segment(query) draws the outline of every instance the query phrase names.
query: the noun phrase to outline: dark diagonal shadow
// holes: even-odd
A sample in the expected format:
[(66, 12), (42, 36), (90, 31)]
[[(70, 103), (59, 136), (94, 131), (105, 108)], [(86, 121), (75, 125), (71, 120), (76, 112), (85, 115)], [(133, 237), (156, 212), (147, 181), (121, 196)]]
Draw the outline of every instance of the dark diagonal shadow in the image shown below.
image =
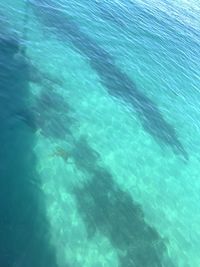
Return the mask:
[[(164, 241), (156, 230), (145, 221), (143, 212), (141, 206), (132, 199), (129, 194), (121, 190), (108, 170), (100, 165), (100, 156), (92, 149), (84, 138), (81, 138), (76, 144), (73, 154), (76, 167), (89, 175), (88, 181), (74, 188), (73, 192), (76, 200), (79, 211), (86, 226), (88, 233), (88, 238), (92, 238), (98, 232), (104, 236), (107, 237), (117, 254), (120, 267), (149, 267), (174, 266), (167, 254), (167, 249)], [(83, 158), (87, 160), (87, 165), (83, 159)]]
[(52, 0), (37, 0), (31, 1), (31, 5), (35, 13), (46, 28), (56, 35), (58, 39), (64, 42), (70, 42), (76, 50), (88, 59), (92, 67), (97, 73), (101, 81), (111, 96), (119, 98), (130, 105), (136, 113), (144, 129), (158, 142), (170, 146), (175, 153), (181, 155), (185, 161), (188, 161), (189, 157), (185, 149), (179, 139), (174, 128), (165, 119), (154, 102), (142, 93), (138, 89), (132, 80), (117, 66), (113, 57), (96, 43), (93, 39), (81, 30), (76, 23), (64, 13), (58, 9), (58, 7)]
[(30, 105), (30, 111), (31, 112), (27, 113), (26, 109), (20, 109), (16, 111), (16, 115), (20, 117), (24, 122), (27, 126), (35, 132), (35, 131), (39, 130), (41, 134), (49, 139), (56, 139), (65, 140), (67, 137), (72, 136), (71, 128), (76, 122), (75, 118), (72, 115), (72, 109), (64, 99), (57, 93), (53, 89), (49, 90), (47, 86), (41, 90), (43, 91), (37, 97), (33, 96), (34, 100)]
[[(40, 188), (40, 181), (36, 169), (36, 159), (33, 151), (35, 144), (35, 135), (14, 112), (22, 108), (28, 115), (30, 112), (28, 104), (29, 94), (29, 86), (30, 70), (28, 64), (21, 69), (21, 59), (16, 55), (20, 50), (20, 43), (18, 37), (12, 33), (11, 29), (1, 28), (0, 35), (0, 120), (1, 124), (0, 139), (0, 238), (0, 266), (5, 267), (57, 267), (54, 249), (50, 243), (50, 235), (48, 222), (46, 216), (46, 209), (44, 203), (44, 197)], [(0, 23), (3, 18), (1, 13), (0, 18)]]

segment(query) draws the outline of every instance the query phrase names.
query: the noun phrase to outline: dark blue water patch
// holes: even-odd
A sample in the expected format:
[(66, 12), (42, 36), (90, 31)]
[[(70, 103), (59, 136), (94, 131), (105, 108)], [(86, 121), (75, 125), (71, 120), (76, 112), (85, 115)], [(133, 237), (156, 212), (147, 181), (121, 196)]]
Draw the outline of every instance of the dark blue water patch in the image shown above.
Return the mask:
[[(19, 109), (15, 111), (15, 116), (17, 117), (33, 131), (39, 130), (41, 134), (49, 139), (58, 139), (65, 140), (67, 136), (72, 136), (71, 128), (75, 125), (77, 125), (77, 120), (73, 116), (73, 109), (69, 105), (66, 100), (63, 99), (60, 94), (53, 91), (53, 87), (49, 92), (45, 86), (37, 97), (32, 94), (32, 100), (33, 98), (32, 104), (29, 104), (29, 113), (27, 110)], [(42, 85), (44, 86), (44, 82)]]
[(87, 141), (87, 139), (85, 136), (81, 136), (81, 138), (77, 141), (75, 142), (74, 147), (72, 154), (73, 158), (74, 157), (77, 168), (83, 171), (90, 172), (88, 171), (93, 170), (94, 166), (98, 165), (100, 161), (100, 154), (91, 147)]
[(38, 115), (38, 128), (40, 128), (43, 135), (49, 138), (55, 138), (65, 140), (67, 136), (72, 136), (72, 130), (71, 130), (73, 126), (77, 125), (77, 121), (73, 115), (73, 110), (69, 104), (68, 105), (67, 99), (63, 99), (60, 94), (53, 91), (48, 91), (44, 89), (38, 98), (36, 98), (35, 105), (35, 109)]
[(41, 128), (41, 133), (48, 138), (58, 139), (65, 140), (67, 137), (72, 135), (72, 131), (70, 130), (71, 126), (71, 124), (70, 119), (65, 117), (61, 117), (61, 114), (53, 114), (49, 116), (47, 115), (45, 116), (45, 120), (41, 125), (40, 130)]
[[(72, 113), (72, 108), (68, 105), (67, 101), (62, 98), (61, 95), (55, 92), (55, 88), (63, 86), (62, 80), (48, 73), (40, 71), (39, 69), (35, 67), (29, 57), (26, 56), (24, 47), (17, 52), (14, 57), (15, 61), (14, 63), (20, 70), (19, 74), (14, 73), (15, 77), (14, 76), (15, 81), (19, 81), (21, 79), (25, 79), (29, 82), (33, 83), (38, 84), (41, 89), (41, 92), (39, 96), (29, 93), (31, 101), (27, 102), (28, 110), (23, 108), (20, 106), (15, 105), (15, 101), (13, 101), (13, 109), (9, 118), (14, 117), (13, 121), (17, 121), (23, 123), (35, 132), (39, 129), (43, 135), (49, 138), (54, 138), (65, 139), (66, 134), (71, 134), (70, 127), (75, 120), (69, 113)], [(12, 84), (12, 78), (9, 82), (7, 76), (7, 82)], [(20, 93), (16, 97), (21, 98)], [(25, 73), (28, 68), (29, 72)]]
[(39, 109), (41, 110), (44, 109), (44, 110), (49, 109), (59, 112), (61, 111), (65, 114), (69, 113), (73, 111), (71, 106), (67, 103), (67, 100), (63, 98), (60, 94), (52, 90), (50, 91), (46, 88), (43, 89), (41, 93), (37, 100), (38, 105), (37, 103)]
[(181, 155), (186, 162), (189, 158), (189, 157), (184, 147), (180, 141), (173, 126), (168, 123), (163, 116), (154, 102), (151, 100), (140, 91), (138, 89), (135, 83), (122, 71), (117, 66), (113, 57), (106, 51), (102, 48), (92, 39), (79, 28), (77, 24), (73, 22), (73, 20), (60, 11), (53, 7), (56, 5), (51, 1), (44, 0), (36, 1), (30, 6), (32, 6), (35, 13), (44, 24), (47, 29), (52, 31), (62, 42), (70, 42), (75, 48), (80, 53), (88, 59), (90, 64), (99, 76), (102, 83), (107, 89), (110, 95), (122, 99), (132, 107), (136, 112), (141, 123), (146, 131), (159, 143), (169, 145), (175, 153)]
[[(100, 155), (90, 146), (85, 138), (81, 138), (75, 143), (75, 147), (72, 153), (77, 168), (90, 176), (86, 180), (86, 181), (78, 186), (74, 187), (73, 191), (77, 204), (78, 209), (86, 226), (88, 234), (88, 239), (92, 238), (97, 233), (99, 233), (107, 238), (110, 242), (118, 257), (119, 267), (159, 267), (163, 266), (174, 267), (173, 263), (167, 255), (167, 249), (164, 241), (153, 226), (148, 225), (144, 218), (144, 214), (140, 205), (133, 200), (129, 194), (120, 189), (111, 173), (103, 165)], [(87, 163), (84, 162), (86, 158)]]
[(36, 159), (33, 150), (35, 146), (35, 137), (32, 132), (25, 129), (19, 120), (13, 119), (13, 111), (20, 108), (29, 112), (29, 108), (26, 101), (29, 97), (29, 88), (28, 79), (30, 70), (27, 64), (21, 71), (19, 63), (15, 56), (17, 52), (21, 49), (20, 39), (14, 34), (12, 35), (11, 29), (4, 28), (0, 33), (0, 59), (1, 63), (0, 72), (0, 119), (1, 123), (0, 140), (0, 237), (0, 266), (11, 267), (15, 266), (26, 267), (31, 267), (35, 266), (42, 267), (46, 266), (55, 267), (57, 266), (54, 248), (49, 244), (50, 236), (49, 225), (46, 216), (46, 209), (42, 192), (40, 189), (41, 184), (36, 169)]
[(59, 94), (52, 91), (50, 92), (45, 92), (44, 90), (38, 98), (35, 103), (38, 116), (38, 128), (40, 128), (43, 135), (49, 138), (54, 138), (63, 139), (63, 141), (66, 137), (66, 135), (72, 135), (71, 128), (74, 124), (75, 120), (72, 116), (72, 110), (68, 103)]

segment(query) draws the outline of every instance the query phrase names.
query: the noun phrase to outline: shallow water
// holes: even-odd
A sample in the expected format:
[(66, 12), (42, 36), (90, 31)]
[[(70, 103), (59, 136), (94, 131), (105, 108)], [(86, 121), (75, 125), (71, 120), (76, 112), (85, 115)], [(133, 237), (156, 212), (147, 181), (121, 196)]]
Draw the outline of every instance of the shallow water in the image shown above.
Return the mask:
[(199, 108), (200, 68), (199, 64), (200, 44), (200, 22), (198, 1), (162, 1), (155, 0), (148, 4), (142, 0), (129, 1), (55, 0), (7, 0), (6, 4), (0, 1), (0, 103), (1, 131), (0, 135), (1, 149), (0, 155), (1, 189), (0, 230), (1, 234), (0, 249), (0, 261), (2, 266), (33, 267), (53, 266), (60, 267), (72, 266), (99, 267), (155, 267), (162, 266), (171, 267), (200, 266), (199, 251), (200, 247), (199, 172), (199, 153), (200, 137)]

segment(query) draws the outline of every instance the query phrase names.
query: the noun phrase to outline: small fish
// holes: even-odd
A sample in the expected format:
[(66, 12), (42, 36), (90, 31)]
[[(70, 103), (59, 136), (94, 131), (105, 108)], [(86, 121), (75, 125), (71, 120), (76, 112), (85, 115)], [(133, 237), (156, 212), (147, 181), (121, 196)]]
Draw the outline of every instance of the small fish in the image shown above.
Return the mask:
[(66, 151), (65, 149), (61, 147), (57, 147), (53, 154), (50, 156), (54, 157), (57, 156), (62, 158), (66, 163), (69, 163), (68, 160), (69, 159), (71, 155), (70, 156), (70, 152)]

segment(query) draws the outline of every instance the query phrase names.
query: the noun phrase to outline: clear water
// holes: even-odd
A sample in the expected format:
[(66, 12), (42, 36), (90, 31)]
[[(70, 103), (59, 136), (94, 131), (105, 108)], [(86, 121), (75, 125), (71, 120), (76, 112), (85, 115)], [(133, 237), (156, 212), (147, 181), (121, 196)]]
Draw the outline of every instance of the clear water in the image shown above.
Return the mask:
[(199, 166), (200, 126), (199, 120), (200, 80), (200, 2), (195, 0), (189, 1), (184, 0), (170, 1), (153, 0), (148, 2), (141, 0), (100, 1), (86, 0), (9, 0), (0, 2), (0, 116), (1, 120), (0, 143), (0, 181), (1, 185), (0, 202), (0, 267), (64, 267), (69, 266), (80, 267), (173, 267), (200, 266), (200, 210), (199, 206), (200, 196)]

